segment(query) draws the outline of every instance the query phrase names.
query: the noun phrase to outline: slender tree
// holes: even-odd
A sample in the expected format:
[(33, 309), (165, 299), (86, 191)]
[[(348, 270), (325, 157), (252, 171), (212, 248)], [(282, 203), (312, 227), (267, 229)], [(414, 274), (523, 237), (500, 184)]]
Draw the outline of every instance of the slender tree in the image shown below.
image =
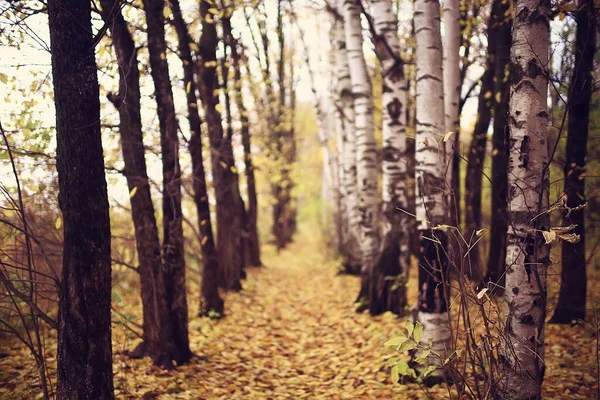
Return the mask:
[[(231, 21), (231, 16), (234, 9), (229, 6), (223, 5), (223, 9), (221, 17), (223, 53), (223, 57), (220, 58), (221, 84), (223, 88), (223, 94), (225, 107), (224, 108), (226, 127), (226, 136), (231, 141), (233, 138), (233, 123), (232, 102), (231, 97), (232, 92), (230, 88), (229, 79), (231, 68), (231, 59), (228, 54), (233, 46), (233, 39)], [(240, 275), (242, 279), (246, 279), (245, 265), (246, 267), (246, 256), (248, 252), (246, 207), (238, 189), (237, 193), (239, 197), (238, 201), (241, 227), (242, 232), (241, 239), (242, 255), (241, 253), (242, 263), (242, 268)], [(232, 169), (235, 175), (236, 181), (239, 179), (235, 165), (235, 161), (233, 161), (234, 166)]]
[[(478, 113), (468, 156), (468, 163), (465, 183), (466, 193), (466, 204), (465, 217), (468, 238), (474, 243), (477, 239), (474, 233), (483, 228), (482, 213), (482, 181), (488, 135), (492, 115), (494, 111), (494, 134), (497, 139), (493, 141), (492, 163), (497, 178), (492, 189), (495, 194), (493, 202), (495, 207), (502, 196), (497, 189), (507, 186), (506, 172), (503, 186), (500, 167), (502, 159), (506, 167), (506, 153), (503, 139), (507, 121), (508, 90), (509, 86), (505, 72), (509, 57), (511, 38), (511, 15), (506, 15), (510, 4), (502, 0), (494, 0), (491, 11), (487, 29), (487, 47), (486, 68), (481, 80), (481, 86), (478, 98)], [(482, 278), (482, 257), (480, 253), (480, 245), (475, 245), (470, 250), (469, 255), (468, 274), (479, 283), (492, 279), (495, 284), (499, 279), (488, 270), (487, 280)], [(505, 245), (506, 228), (502, 236), (501, 231), (497, 226), (502, 221), (492, 221), (494, 233), (493, 248), (494, 257), (501, 257), (501, 268), (495, 270), (503, 270), (505, 255), (505, 250), (499, 248)], [(505, 214), (506, 206), (497, 210), (492, 205), (492, 219), (497, 220), (503, 219), (506, 226)], [(498, 288), (494, 287), (493, 293), (498, 293)], [(497, 264), (498, 260), (492, 261)]]
[(494, 113), (492, 144), (492, 191), (491, 212), (492, 216), (490, 238), (490, 248), (485, 281), (492, 282), (492, 294), (501, 295), (504, 287), (506, 250), (508, 223), (507, 209), (508, 189), (508, 133), (510, 89), (509, 73), (512, 38), (512, 16), (509, 11), (511, 6), (509, 2), (497, 1), (493, 6), (492, 26), (495, 31), (495, 43), (494, 92)]
[(184, 74), (183, 78), (186, 94), (188, 118), (190, 129), (190, 139), (188, 145), (192, 161), (193, 196), (196, 208), (200, 237), (203, 265), (202, 274), (201, 297), (199, 315), (223, 315), (224, 303), (218, 292), (218, 283), (219, 261), (213, 235), (208, 193), (202, 151), (201, 128), (201, 121), (198, 109), (198, 99), (196, 93), (196, 85), (194, 77), (194, 62), (190, 46), (192, 42), (185, 22), (183, 18), (178, 0), (170, 0), (171, 7), (173, 14), (173, 24), (177, 33), (179, 46), (179, 55), (182, 61)]
[(596, 47), (596, 23), (594, 0), (580, 0), (575, 15), (577, 26), (575, 49), (575, 63), (569, 96), (567, 149), (564, 169), (566, 206), (573, 211), (568, 211), (563, 220), (564, 226), (575, 225), (574, 232), (582, 238), (576, 243), (562, 242), (562, 261), (561, 284), (558, 304), (550, 322), (566, 324), (578, 319), (585, 319), (586, 294), (587, 290), (585, 233), (585, 209), (580, 207), (586, 203), (585, 194), (585, 177), (591, 94), (593, 86), (592, 78), (594, 58)]
[(124, 164), (124, 173), (131, 194), (130, 198), (132, 218), (134, 224), (138, 259), (143, 313), (143, 341), (130, 355), (135, 358), (147, 355), (151, 357), (155, 365), (168, 369), (173, 369), (172, 359), (176, 357), (177, 347), (174, 345), (168, 308), (158, 232), (146, 166), (141, 117), (139, 76), (137, 53), (134, 42), (124, 19), (118, 2), (113, 0), (101, 0), (102, 15), (110, 30), (119, 66), (119, 94), (110, 93), (107, 97), (118, 110), (120, 119), (119, 127)]
[(362, 281), (360, 298), (368, 298), (368, 283), (369, 277), (377, 260), (379, 249), (377, 191), (377, 159), (374, 135), (372, 87), (365, 60), (362, 47), (361, 9), (358, 0), (343, 0), (344, 25), (353, 101), (355, 114), (354, 128), (356, 135), (356, 174), (357, 178), (358, 208), (360, 232), (360, 243), (362, 251), (362, 262), (361, 271)]
[(179, 148), (178, 133), (178, 127), (173, 100), (173, 95), (166, 55), (167, 49), (165, 40), (164, 17), (165, 0), (143, 0), (146, 15), (149, 57), (152, 77), (154, 84), (160, 130), (163, 180), (163, 247), (162, 254), (165, 272), (166, 296), (169, 308), (173, 335), (177, 351), (175, 360), (179, 365), (188, 361), (193, 356), (189, 347), (188, 328), (188, 310), (186, 294), (185, 267), (181, 201), (181, 175), (178, 152)]
[(56, 399), (113, 399), (111, 331), (111, 245), (109, 211), (100, 128), (100, 103), (91, 19), (91, 3), (71, 0), (58, 0), (48, 3), (52, 70), (56, 111), (57, 153), (56, 163), (59, 182), (59, 204), (62, 212), (64, 242), (61, 286), (59, 292), (59, 319)]
[(405, 286), (407, 279), (410, 260), (408, 222), (406, 211), (408, 207), (406, 188), (406, 114), (405, 109), (406, 101), (407, 83), (404, 77), (404, 66), (400, 56), (400, 48), (397, 31), (397, 20), (393, 10), (392, 0), (377, 0), (372, 3), (375, 49), (381, 64), (383, 79), (383, 187), (383, 229), (381, 255), (370, 276), (370, 283), (368, 304), (370, 313), (375, 315), (388, 310), (402, 316), (407, 303)]
[(344, 0), (337, 0), (338, 22), (335, 27), (335, 38), (336, 92), (335, 97), (336, 119), (342, 132), (343, 150), (342, 157), (343, 173), (341, 181), (341, 196), (343, 200), (346, 215), (345, 219), (347, 228), (342, 238), (341, 249), (345, 271), (356, 275), (361, 271), (362, 253), (360, 249), (360, 215), (358, 211), (358, 194), (356, 160), (356, 133), (354, 128), (355, 116), (345, 32), (345, 20), (343, 16), (343, 8)]
[(218, 109), (219, 99), (216, 92), (218, 87), (216, 50), (219, 41), (213, 15), (210, 11), (214, 6), (211, 1), (203, 0), (200, 4), (200, 12), (202, 20), (202, 35), (199, 43), (201, 94), (210, 141), (213, 182), (215, 191), (217, 218), (217, 246), (220, 258), (220, 285), (228, 290), (242, 290), (240, 282), (243, 264), (241, 207), (237, 173), (235, 171), (231, 137), (224, 135), (222, 124), (221, 115)]
[[(461, 77), (459, 48), (461, 43), (460, 8), (460, 0), (443, 0), (442, 16), (445, 28), (443, 47), (443, 75), (444, 97), (444, 109), (445, 113), (444, 124), (446, 133), (453, 132), (452, 136), (448, 136), (445, 144), (446, 158), (445, 156), (448, 198), (449, 215), (452, 226), (460, 227), (460, 203), (459, 166), (460, 153), (459, 126), (459, 104), (461, 96)], [(453, 259), (460, 264), (459, 243), (452, 245)]]
[[(438, 1), (415, 0), (414, 20), (416, 35), (416, 121), (416, 151), (415, 155), (416, 167), (416, 211), (420, 241), (419, 268), (419, 285), (418, 320), (423, 325), (425, 333), (423, 339), (426, 344), (431, 337), (433, 350), (442, 355), (451, 353), (451, 340), (445, 280), (448, 258), (446, 253), (447, 233), (444, 229), (433, 229), (447, 222), (444, 207), (444, 145), (443, 138), (445, 134), (442, 62), (442, 44), (440, 34), (440, 13)], [(442, 363), (436, 358), (431, 358), (431, 363)]]
[(550, 0), (517, 0), (514, 5), (513, 14), (514, 23), (511, 62), (512, 77), (509, 118), (509, 180), (508, 213), (509, 219), (508, 244), (506, 262), (505, 319), (505, 330), (500, 348), (500, 382), (494, 386), (500, 399), (539, 399), (545, 369), (544, 356), (547, 269), (549, 264), (549, 246), (545, 244), (542, 231), (549, 230), (548, 203), (549, 175), (548, 171), (547, 126), (548, 113), (547, 100), (548, 80), (545, 68), (549, 59), (550, 31), (549, 26)]
[(256, 183), (254, 172), (255, 167), (252, 158), (251, 145), (250, 124), (247, 110), (244, 103), (242, 91), (242, 73), (241, 75), (242, 62), (240, 53), (238, 49), (239, 40), (234, 39), (230, 29), (229, 31), (231, 46), (231, 54), (234, 71), (234, 81), (235, 89), (234, 93), (236, 106), (238, 110), (241, 124), (241, 129), (242, 145), (244, 149), (244, 156), (245, 172), (247, 188), (248, 204), (246, 212), (247, 250), (247, 264), (253, 266), (262, 266), (260, 255), (260, 246), (257, 223), (258, 209)]

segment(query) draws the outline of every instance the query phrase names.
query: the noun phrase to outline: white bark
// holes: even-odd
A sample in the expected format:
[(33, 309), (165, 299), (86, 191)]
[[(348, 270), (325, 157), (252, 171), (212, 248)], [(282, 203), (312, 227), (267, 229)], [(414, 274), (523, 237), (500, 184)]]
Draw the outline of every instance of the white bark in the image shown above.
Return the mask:
[(445, 30), (443, 46), (443, 61), (444, 105), (445, 115), (444, 124), (446, 133), (451, 132), (455, 132), (449, 138), (445, 144), (446, 157), (444, 162), (446, 167), (446, 178), (448, 193), (451, 197), (452, 181), (452, 174), (458, 171), (453, 171), (452, 162), (454, 152), (459, 150), (460, 143), (457, 140), (458, 136), (459, 122), (460, 80), (460, 58), (459, 53), (461, 32), (460, 29), (460, 0), (444, 0), (442, 14)]
[[(445, 185), (444, 145), (443, 138), (445, 134), (442, 59), (442, 45), (440, 33), (440, 9), (438, 0), (415, 0), (414, 18), (416, 37), (416, 150), (415, 158), (416, 164), (416, 211), (419, 231), (422, 236), (431, 237), (430, 228), (445, 223), (444, 201), (443, 196)], [(449, 318), (443, 289), (434, 287), (434, 279), (420, 276), (420, 295), (418, 320), (423, 324), (427, 337), (433, 338), (433, 348), (442, 355), (447, 354), (451, 351), (451, 339), (449, 327)], [(435, 247), (431, 245), (423, 246), (428, 239), (421, 239), (420, 274), (436, 273), (430, 265), (438, 266)], [(435, 302), (428, 304), (425, 294), (429, 291), (435, 292)], [(438, 358), (430, 357), (430, 363), (440, 362)]]
[(547, 123), (548, 116), (547, 101), (548, 82), (545, 71), (549, 58), (549, 24), (550, 0), (517, 0), (514, 5), (514, 24), (511, 57), (513, 80), (511, 87), (509, 117), (509, 192), (508, 203), (509, 227), (507, 241), (505, 302), (506, 324), (500, 360), (501, 364), (499, 391), (499, 397), (505, 399), (517, 399), (540, 398), (544, 369), (544, 325), (545, 315), (547, 270), (549, 263), (549, 247), (545, 245), (540, 230), (548, 230), (549, 220), (547, 213), (549, 180), (548, 176)]
[[(346, 258), (345, 265), (358, 269), (362, 262), (362, 252), (360, 246), (360, 214), (358, 208), (358, 183), (357, 176), (355, 119), (354, 104), (352, 96), (352, 91), (345, 34), (345, 21), (338, 21), (335, 31), (336, 84), (336, 116), (341, 134), (341, 145), (342, 151), (340, 159), (341, 171), (341, 194), (346, 214), (345, 219), (347, 228), (343, 237), (342, 249)], [(343, 9), (343, 0), (338, 0), (338, 11)]]
[(362, 49), (363, 41), (360, 13), (359, 0), (342, 0), (343, 4), (345, 33), (354, 108), (355, 112), (356, 156), (358, 191), (358, 204), (360, 215), (360, 229), (363, 266), (363, 272), (367, 271), (375, 262), (379, 251), (379, 244), (377, 220), (378, 216), (377, 197), (377, 176), (376, 147), (374, 138), (373, 105), (371, 83)]
[(375, 42), (376, 51), (381, 63), (383, 79), (383, 127), (382, 131), (383, 141), (383, 159), (382, 163), (383, 179), (383, 236), (385, 237), (394, 230), (399, 234), (390, 235), (393, 240), (397, 240), (400, 251), (399, 259), (400, 273), (406, 278), (410, 263), (408, 215), (403, 210), (408, 210), (408, 200), (406, 186), (407, 163), (406, 158), (406, 110), (407, 82), (404, 76), (404, 66), (400, 57), (400, 47), (396, 16), (393, 10), (392, 0), (372, 0), (372, 13), (376, 35)]

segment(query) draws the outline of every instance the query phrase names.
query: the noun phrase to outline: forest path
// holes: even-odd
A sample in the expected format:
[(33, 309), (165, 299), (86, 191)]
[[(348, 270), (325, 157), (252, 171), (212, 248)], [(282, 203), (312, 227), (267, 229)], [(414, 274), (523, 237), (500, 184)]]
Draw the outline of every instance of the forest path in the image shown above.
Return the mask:
[[(160, 370), (152, 366), (149, 358), (138, 360), (130, 359), (125, 353), (137, 345), (139, 338), (113, 315), (113, 367), (116, 398), (132, 400), (175, 399), (420, 399), (427, 397), (417, 384), (391, 385), (387, 360), (394, 355), (392, 350), (383, 346), (384, 342), (403, 330), (404, 322), (389, 314), (376, 317), (356, 313), (353, 302), (358, 292), (360, 277), (337, 274), (339, 264), (326, 258), (318, 235), (298, 235), (296, 242), (278, 254), (271, 245), (263, 248), (264, 268), (249, 268), (243, 291), (226, 295), (226, 317), (218, 321), (194, 316), (198, 306), (198, 290), (192, 282), (195, 278), (190, 269), (188, 298), (190, 311), (189, 332), (191, 348), (197, 356), (174, 371)], [(593, 398), (595, 393), (596, 353), (596, 340), (589, 325), (572, 327), (546, 325), (546, 374), (543, 393), (545, 399), (582, 399)], [(4, 354), (0, 359), (0, 399), (41, 399), (37, 368), (28, 349), (15, 339), (0, 345)], [(113, 298), (113, 306), (132, 316), (135, 322), (141, 321), (139, 291), (130, 279), (114, 283), (114, 290), (124, 294), (122, 299)], [(51, 377), (55, 384), (56, 348), (56, 332), (50, 332), (46, 339), (46, 355)], [(448, 398), (448, 393), (443, 387), (430, 391), (431, 398)], [(409, 305), (415, 301), (416, 283), (409, 286)], [(594, 275), (591, 292), (600, 293), (600, 280)], [(413, 267), (411, 271), (411, 282), (417, 277)]]
[[(404, 325), (391, 314), (375, 318), (355, 312), (354, 300), (359, 290), (360, 278), (352, 276), (337, 275), (337, 263), (325, 259), (315, 238), (300, 236), (297, 241), (278, 254), (270, 247), (265, 247), (264, 268), (249, 268), (243, 292), (226, 295), (226, 318), (217, 322), (209, 321), (213, 331), (209, 341), (198, 354), (207, 358), (197, 361), (198, 372), (194, 379), (199, 380), (200, 392), (192, 391), (201, 398), (233, 398), (280, 399), (293, 398), (326, 399), (389, 398), (402, 392), (402, 398), (423, 397), (416, 385), (405, 386), (391, 385), (385, 360), (393, 354), (382, 344)], [(193, 333), (197, 321), (190, 321), (191, 335), (195, 337)], [(194, 349), (203, 344), (191, 343)]]

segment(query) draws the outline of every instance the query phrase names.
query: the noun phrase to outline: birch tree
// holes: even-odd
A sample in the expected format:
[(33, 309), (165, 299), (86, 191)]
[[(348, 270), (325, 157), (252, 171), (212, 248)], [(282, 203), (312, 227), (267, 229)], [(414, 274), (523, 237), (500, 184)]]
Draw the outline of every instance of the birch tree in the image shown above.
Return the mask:
[(370, 313), (375, 315), (389, 310), (402, 316), (406, 303), (406, 291), (405, 287), (410, 261), (408, 222), (406, 211), (408, 207), (406, 188), (406, 101), (407, 83), (404, 77), (404, 66), (400, 56), (400, 48), (396, 18), (391, 0), (373, 0), (372, 5), (372, 13), (374, 25), (374, 39), (376, 52), (381, 64), (383, 80), (383, 173), (383, 226), (381, 254), (369, 282), (370, 286), (368, 303)]
[(344, 25), (353, 101), (355, 116), (354, 128), (356, 135), (356, 154), (358, 198), (358, 204), (360, 231), (360, 240), (362, 252), (362, 264), (361, 271), (364, 288), (368, 276), (375, 264), (379, 249), (379, 239), (377, 221), (378, 216), (377, 197), (377, 166), (376, 147), (374, 137), (372, 87), (362, 49), (362, 32), (360, 16), (360, 6), (357, 0), (343, 0)]
[(550, 0), (518, 0), (514, 2), (513, 17), (514, 24), (511, 60), (512, 79), (509, 110), (509, 184), (508, 207), (509, 225), (507, 241), (505, 307), (505, 329), (500, 350), (500, 382), (495, 385), (499, 399), (525, 399), (540, 398), (544, 371), (544, 325), (545, 319), (547, 270), (549, 263), (549, 248), (544, 242), (542, 231), (549, 229), (548, 206), (549, 174), (548, 169), (547, 130), (548, 111), (547, 102), (548, 79), (545, 68), (549, 60), (550, 33), (549, 26)]
[[(443, 67), (444, 119), (445, 133), (454, 132), (445, 143), (445, 150), (446, 154), (445, 161), (447, 170), (446, 174), (447, 180), (448, 202), (450, 221), (452, 225), (459, 227), (460, 215), (460, 197), (458, 181), (459, 139), (459, 109), (461, 82), (460, 59), (459, 49), (461, 40), (460, 17), (460, 0), (444, 0), (442, 14), (445, 30), (443, 46)], [(452, 246), (457, 251), (456, 246)]]
[[(356, 162), (356, 133), (354, 128), (355, 116), (346, 42), (344, 17), (340, 15), (340, 19), (335, 28), (335, 39), (336, 91), (335, 101), (336, 105), (336, 118), (342, 138), (342, 153), (340, 158), (342, 167), (341, 182), (341, 196), (344, 203), (346, 227), (341, 246), (345, 270), (350, 273), (357, 273), (361, 270), (362, 258), (362, 253), (360, 249), (360, 228), (359, 224), (360, 218), (358, 210), (358, 188)], [(338, 12), (343, 10), (344, 0), (338, 0)]]
[[(444, 206), (445, 168), (443, 164), (444, 156), (444, 144), (443, 139), (445, 135), (442, 59), (442, 44), (440, 34), (440, 13), (438, 1), (415, 0), (414, 20), (416, 35), (416, 151), (415, 155), (416, 167), (416, 211), (420, 241), (419, 266), (419, 288), (418, 319), (424, 327), (424, 344), (432, 338), (434, 350), (441, 354), (449, 354), (451, 345), (446, 289), (444, 284), (447, 261), (445, 250), (447, 242), (447, 232), (443, 229), (431, 229), (446, 222)], [(439, 363), (438, 359), (431, 358), (430, 363)]]

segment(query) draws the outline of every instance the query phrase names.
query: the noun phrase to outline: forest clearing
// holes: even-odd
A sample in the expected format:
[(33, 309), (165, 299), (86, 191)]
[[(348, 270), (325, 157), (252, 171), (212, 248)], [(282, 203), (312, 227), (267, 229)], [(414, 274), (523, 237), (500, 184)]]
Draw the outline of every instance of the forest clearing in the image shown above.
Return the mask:
[[(196, 355), (189, 364), (169, 372), (156, 369), (149, 359), (131, 360), (122, 353), (133, 348), (139, 339), (117, 323), (113, 323), (115, 397), (121, 399), (381, 399), (393, 398), (414, 399), (449, 397), (446, 386), (426, 388), (418, 384), (391, 384), (388, 362), (394, 352), (382, 345), (404, 326), (404, 320), (390, 313), (375, 317), (357, 313), (347, 294), (357, 292), (360, 284), (358, 277), (338, 274), (338, 264), (333, 260), (328, 260), (320, 250), (321, 244), (304, 231), (297, 241), (278, 255), (272, 245), (264, 250), (264, 268), (250, 268), (243, 292), (227, 294), (226, 318), (217, 321), (190, 315), (190, 345)], [(548, 348), (546, 377), (542, 393), (546, 399), (593, 399), (597, 392), (597, 363), (596, 332), (592, 327), (584, 325), (569, 326), (549, 325), (547, 329), (548, 340), (553, 344)], [(28, 399), (41, 398), (36, 367), (27, 349), (14, 340), (9, 346), (3, 347), (0, 363), (0, 399)], [(590, 278), (590, 304), (600, 304), (600, 282), (597, 270)], [(141, 315), (140, 300), (131, 294), (121, 300), (139, 321)], [(49, 363), (55, 356), (56, 342), (54, 337), (47, 343)], [(408, 298), (416, 302), (417, 292), (413, 275)], [(556, 300), (556, 285), (550, 285), (550, 298)], [(190, 309), (196, 309), (198, 304), (191, 302)]]

